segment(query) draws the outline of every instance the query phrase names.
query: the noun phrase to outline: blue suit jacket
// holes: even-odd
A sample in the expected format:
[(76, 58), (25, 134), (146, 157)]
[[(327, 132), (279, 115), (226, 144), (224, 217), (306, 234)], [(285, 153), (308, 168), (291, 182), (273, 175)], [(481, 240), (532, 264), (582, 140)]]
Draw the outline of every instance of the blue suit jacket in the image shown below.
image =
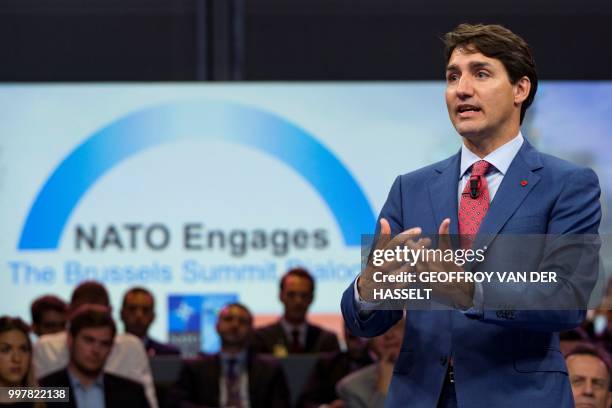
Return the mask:
[[(477, 317), (455, 310), (409, 310), (401, 352), (396, 364), (387, 399), (387, 407), (436, 407), (451, 354), (453, 358), (457, 399), (460, 407), (573, 407), (573, 400), (564, 359), (559, 349), (558, 332), (577, 326), (584, 318), (584, 310), (562, 311), (509, 310), (487, 310)], [(601, 216), (598, 179), (593, 171), (538, 152), (526, 140), (509, 167), (480, 228), (479, 234), (597, 234)], [(451, 234), (457, 234), (457, 193), (459, 178), (460, 153), (446, 160), (398, 177), (395, 181), (380, 215), (389, 221), (393, 235), (417, 225), (426, 233), (435, 234), (443, 219), (451, 217)], [(374, 311), (366, 315), (357, 313), (352, 283), (343, 295), (341, 306), (344, 318), (350, 330), (356, 335), (370, 337), (382, 334), (402, 316), (402, 311), (394, 310)], [(590, 291), (595, 283), (596, 276), (581, 282), (584, 290)], [(483, 290), (485, 300), (492, 289), (484, 285)]]

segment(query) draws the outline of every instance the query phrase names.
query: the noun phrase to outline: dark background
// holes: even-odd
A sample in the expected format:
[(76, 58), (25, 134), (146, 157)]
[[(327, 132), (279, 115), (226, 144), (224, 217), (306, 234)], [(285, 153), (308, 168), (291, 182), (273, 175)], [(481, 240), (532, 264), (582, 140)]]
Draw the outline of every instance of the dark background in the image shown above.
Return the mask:
[(541, 79), (612, 79), (612, 0), (577, 1), (497, 0), (460, 2), (448, 0), (89, 0), (1, 0), (0, 5), (0, 47), (2, 54), (0, 81), (178, 81), (211, 80), (427, 80), (443, 78), (442, 45), (438, 37), (461, 22), (501, 23), (524, 37), (533, 48)]

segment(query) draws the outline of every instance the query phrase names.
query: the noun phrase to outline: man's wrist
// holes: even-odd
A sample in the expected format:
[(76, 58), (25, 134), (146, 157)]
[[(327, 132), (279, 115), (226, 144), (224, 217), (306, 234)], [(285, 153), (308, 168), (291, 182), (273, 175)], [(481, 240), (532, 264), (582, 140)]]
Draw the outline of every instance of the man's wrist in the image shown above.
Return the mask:
[(466, 282), (461, 286), (456, 295), (454, 301), (456, 308), (461, 309), (459, 310), (466, 311), (474, 306), (474, 295), (475, 291), (473, 282)]
[(369, 301), (365, 295), (368, 291), (368, 289), (362, 278), (361, 273), (357, 278), (357, 294), (360, 301), (367, 302)]

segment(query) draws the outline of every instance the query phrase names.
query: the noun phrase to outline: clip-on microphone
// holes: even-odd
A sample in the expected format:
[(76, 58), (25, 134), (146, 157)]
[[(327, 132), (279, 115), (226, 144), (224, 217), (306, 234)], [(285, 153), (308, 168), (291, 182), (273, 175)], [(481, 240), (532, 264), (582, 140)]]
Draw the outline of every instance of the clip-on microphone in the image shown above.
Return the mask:
[(479, 194), (479, 178), (476, 176), (474, 176), (469, 179), (470, 184), (470, 196), (473, 200), (474, 199), (478, 198)]

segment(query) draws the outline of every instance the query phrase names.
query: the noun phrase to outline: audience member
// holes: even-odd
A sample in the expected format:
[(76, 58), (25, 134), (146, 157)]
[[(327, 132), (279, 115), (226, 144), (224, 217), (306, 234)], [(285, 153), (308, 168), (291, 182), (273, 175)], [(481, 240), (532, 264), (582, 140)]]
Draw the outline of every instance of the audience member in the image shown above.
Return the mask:
[(327, 353), (318, 359), (308, 380), (304, 388), (298, 404), (300, 408), (315, 408), (324, 405), (330, 408), (337, 408), (342, 407), (344, 403), (338, 396), (336, 392), (336, 385), (342, 378), (355, 371), (371, 364), (374, 362), (370, 354), (367, 340), (363, 338), (353, 335), (345, 325), (344, 331), (347, 349), (346, 351)]
[(612, 299), (608, 298), (604, 298), (603, 302), (595, 311), (593, 318), (584, 322), (583, 326), (590, 339), (596, 344), (605, 348), (608, 353), (612, 353), (612, 324), (609, 323), (612, 321)]
[(371, 340), (371, 348), (378, 358), (378, 362), (361, 369), (349, 375), (340, 381), (337, 386), (337, 393), (345, 403), (346, 408), (380, 408), (384, 407), (388, 389), (391, 379), (395, 362), (399, 355), (403, 338), (405, 323), (405, 319), (401, 319), (384, 334), (376, 337)]
[(123, 299), (121, 313), (121, 317), (126, 332), (140, 338), (149, 356), (160, 355), (180, 355), (180, 350), (176, 347), (172, 345), (159, 342), (149, 337), (147, 332), (155, 317), (155, 304), (153, 294), (148, 290), (142, 287), (134, 287), (127, 291)]
[[(69, 387), (69, 405), (76, 408), (88, 408), (121, 407), (140, 408), (149, 407), (142, 384), (123, 377), (103, 372), (103, 368), (113, 346), (113, 342), (116, 332), (116, 327), (110, 313), (110, 309), (104, 305), (82, 305), (72, 314), (67, 339), (67, 345), (70, 357), (67, 366), (42, 378), (40, 384), (46, 387)], [(67, 403), (48, 403), (49, 407), (58, 406), (66, 406)]]
[(288, 271), (282, 278), (280, 282), (280, 299), (284, 307), (284, 313), (280, 321), (256, 330), (252, 348), (257, 352), (272, 353), (279, 358), (292, 353), (305, 353), (339, 351), (338, 339), (335, 334), (320, 327), (307, 322), (307, 312), (314, 298), (315, 282), (309, 272), (301, 268), (296, 268)]
[(47, 334), (51, 334), (61, 332), (65, 330), (66, 323), (67, 305), (62, 299), (52, 295), (48, 295), (37, 298), (32, 304), (31, 307), (32, 329), (37, 336), (41, 336)]
[(573, 395), (576, 407), (605, 408), (609, 408), (612, 402), (610, 391), (612, 367), (608, 353), (603, 349), (590, 344), (581, 344), (568, 353), (566, 360)]
[(204, 355), (201, 359), (188, 362), (184, 365), (175, 388), (171, 393), (171, 404), (183, 407), (192, 407), (196, 406), (217, 407), (285, 408), (290, 406), (289, 392), (282, 369), (278, 363), (268, 357), (249, 353), (249, 344), (253, 330), (253, 319), (249, 310), (243, 304), (233, 303), (224, 307), (219, 314), (216, 328), (221, 340), (221, 352), (211, 355)]
[(587, 342), (589, 342), (589, 338), (586, 332), (580, 327), (579, 327), (565, 331), (559, 333), (560, 345), (560, 349), (564, 356), (565, 356), (578, 345)]
[[(0, 317), (0, 387), (32, 387), (36, 385), (31, 364), (31, 345), (29, 335), (29, 326), (19, 318), (13, 318), (6, 316)], [(12, 402), (7, 395), (0, 395), (0, 402), (3, 406), (28, 407), (34, 407), (41, 406), (41, 404), (27, 403), (10, 403)]]
[[(104, 368), (105, 372), (133, 380), (142, 383), (151, 406), (157, 408), (157, 400), (149, 361), (141, 341), (136, 337), (128, 333), (114, 336), (114, 342)], [(67, 344), (67, 332), (63, 332), (42, 336), (34, 346), (33, 352), (35, 372), (39, 378), (66, 367), (69, 360), (69, 354)], [(87, 281), (80, 284), (74, 289), (69, 307), (69, 315), (85, 304), (110, 307), (109, 295), (103, 285), (94, 281)]]

